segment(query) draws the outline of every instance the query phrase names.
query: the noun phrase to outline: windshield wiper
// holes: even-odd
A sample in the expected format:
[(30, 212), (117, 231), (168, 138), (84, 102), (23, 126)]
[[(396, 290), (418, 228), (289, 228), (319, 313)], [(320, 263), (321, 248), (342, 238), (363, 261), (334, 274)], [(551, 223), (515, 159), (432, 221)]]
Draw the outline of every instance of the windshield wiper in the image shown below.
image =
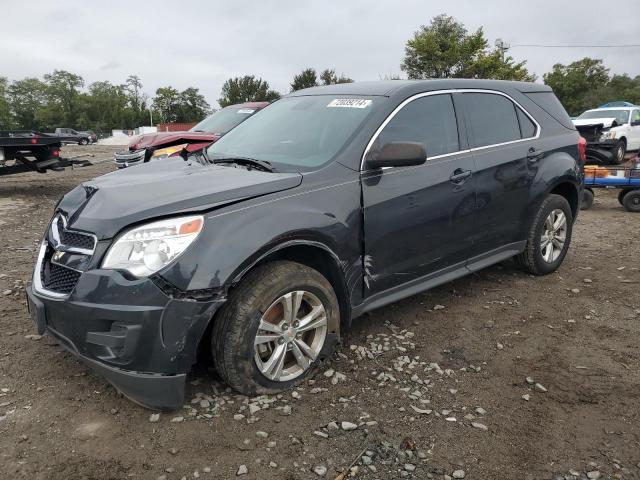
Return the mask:
[(231, 157), (214, 158), (212, 159), (207, 158), (211, 163), (215, 164), (234, 163), (248, 165), (256, 167), (265, 171), (271, 172), (275, 172), (275, 168), (271, 164), (270, 162), (263, 160), (255, 159), (248, 157), (235, 156)]

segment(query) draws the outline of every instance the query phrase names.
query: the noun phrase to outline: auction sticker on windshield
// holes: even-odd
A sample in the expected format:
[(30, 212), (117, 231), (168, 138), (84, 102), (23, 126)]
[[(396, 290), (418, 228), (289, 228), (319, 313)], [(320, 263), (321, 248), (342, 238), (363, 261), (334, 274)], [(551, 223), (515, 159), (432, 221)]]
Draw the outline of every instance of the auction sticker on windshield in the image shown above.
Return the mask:
[(237, 113), (240, 114), (251, 114), (256, 110), (252, 109), (239, 109)]
[(356, 108), (365, 108), (369, 106), (373, 100), (361, 99), (338, 98), (331, 101), (327, 106), (328, 107)]

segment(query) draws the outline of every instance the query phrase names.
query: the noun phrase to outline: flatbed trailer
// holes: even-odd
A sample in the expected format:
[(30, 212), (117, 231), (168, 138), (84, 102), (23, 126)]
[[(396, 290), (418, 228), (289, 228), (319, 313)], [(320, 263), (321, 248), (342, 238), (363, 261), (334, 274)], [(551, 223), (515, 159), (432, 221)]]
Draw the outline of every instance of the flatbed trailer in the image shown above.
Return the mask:
[(87, 164), (87, 161), (77, 161), (61, 158), (60, 149), (63, 143), (63, 139), (54, 135), (46, 134), (34, 131), (0, 131), (0, 176), (15, 174), (30, 171), (35, 171), (43, 173), (49, 170), (58, 171), (75, 164)]
[(640, 162), (634, 167), (619, 167), (585, 166), (585, 188), (582, 201), (581, 210), (588, 210), (592, 206), (595, 194), (595, 189), (601, 188), (614, 189), (619, 189), (618, 200), (621, 205), (628, 211), (633, 212), (640, 212)]

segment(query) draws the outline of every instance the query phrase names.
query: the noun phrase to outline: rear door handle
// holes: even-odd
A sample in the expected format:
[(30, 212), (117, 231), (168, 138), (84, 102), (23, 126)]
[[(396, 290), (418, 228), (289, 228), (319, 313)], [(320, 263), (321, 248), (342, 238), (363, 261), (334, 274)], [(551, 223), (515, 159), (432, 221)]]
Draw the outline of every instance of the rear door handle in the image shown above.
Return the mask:
[(472, 175), (472, 171), (470, 170), (463, 170), (459, 168), (452, 173), (450, 177), (450, 181), (455, 184), (459, 184)]
[(536, 162), (545, 156), (545, 151), (541, 151), (531, 147), (528, 152), (527, 154), (527, 158), (530, 163), (532, 163)]

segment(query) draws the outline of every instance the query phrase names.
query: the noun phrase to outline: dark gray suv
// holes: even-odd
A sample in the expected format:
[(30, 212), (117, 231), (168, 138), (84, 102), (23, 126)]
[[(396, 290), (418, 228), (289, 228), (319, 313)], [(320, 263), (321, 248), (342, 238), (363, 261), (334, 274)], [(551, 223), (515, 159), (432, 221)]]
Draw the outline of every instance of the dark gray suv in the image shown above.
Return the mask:
[(249, 395), (282, 391), (301, 381), (331, 352), (353, 317), (512, 257), (530, 273), (543, 276), (558, 268), (567, 252), (582, 193), (584, 144), (551, 89), (539, 84), (480, 80), (434, 80), (357, 83), (315, 88), (292, 93), (247, 120), (204, 151), (182, 159), (173, 159), (108, 174), (80, 185), (62, 198), (41, 244), (31, 285), (27, 290), (30, 311), (40, 333), (48, 332), (132, 399), (151, 408), (170, 409), (182, 406), (185, 379), (200, 346), (209, 346), (217, 371), (235, 390)]

